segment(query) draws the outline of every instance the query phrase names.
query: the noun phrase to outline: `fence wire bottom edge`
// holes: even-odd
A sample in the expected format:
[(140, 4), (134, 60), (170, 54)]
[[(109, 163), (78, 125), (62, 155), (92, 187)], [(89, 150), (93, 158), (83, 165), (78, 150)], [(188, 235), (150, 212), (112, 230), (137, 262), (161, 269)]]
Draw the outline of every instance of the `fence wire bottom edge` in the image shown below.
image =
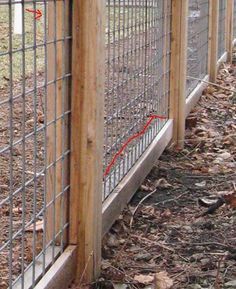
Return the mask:
[[(36, 278), (34, 278), (37, 283), (43, 275), (43, 261), (44, 259), (43, 254), (37, 259), (34, 269), (33, 263), (29, 268), (25, 269), (24, 276), (24, 289), (28, 289), (32, 288), (33, 272), (35, 277)], [(53, 260), (53, 247), (51, 246), (49, 247), (48, 247), (45, 253), (45, 268), (48, 269), (48, 267), (52, 264)], [(14, 284), (12, 288), (15, 289), (22, 289), (22, 277), (21, 275), (15, 284)], [(61, 249), (62, 248), (54, 246), (54, 259), (55, 259), (60, 255)]]

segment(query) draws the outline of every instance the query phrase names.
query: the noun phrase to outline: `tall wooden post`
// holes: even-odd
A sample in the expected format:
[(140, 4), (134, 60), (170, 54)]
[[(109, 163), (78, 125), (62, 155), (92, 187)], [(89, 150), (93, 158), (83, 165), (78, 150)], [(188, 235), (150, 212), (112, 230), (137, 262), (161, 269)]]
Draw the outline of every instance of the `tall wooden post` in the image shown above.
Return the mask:
[(188, 21), (188, 0), (172, 0), (172, 22), (171, 59), (171, 65), (170, 88), (170, 118), (174, 118), (173, 142), (177, 143), (177, 146), (181, 148), (184, 146), (185, 126), (185, 117), (186, 95), (186, 82), (187, 60), (187, 43)]
[(77, 281), (84, 283), (90, 282), (99, 275), (101, 256), (101, 231), (102, 209), (102, 177), (103, 167), (102, 163), (103, 153), (104, 99), (105, 29), (105, 0), (73, 0), (73, 31), (72, 60), (72, 96), (71, 133), (71, 180), (70, 203), (70, 244), (78, 245), (77, 270)]
[(230, 62), (232, 62), (233, 44), (233, 30), (234, 22), (233, 24), (234, 10), (234, 0), (228, 0), (227, 2), (226, 19), (226, 48), (228, 56), (227, 59)]
[(53, 239), (56, 245), (61, 245), (61, 239), (65, 244), (67, 237), (63, 228), (68, 221), (68, 192), (63, 189), (69, 186), (69, 176), (67, 172), (69, 171), (69, 156), (62, 156), (69, 148), (69, 131), (68, 116), (63, 115), (69, 108), (69, 81), (64, 76), (70, 72), (70, 53), (68, 40), (62, 40), (64, 36), (68, 36), (70, 32), (69, 21), (69, 17), (70, 5), (69, 0), (66, 0), (64, 5), (63, 1), (49, 1), (47, 12), (48, 25), (47, 64), (47, 80), (48, 84), (47, 89), (46, 107), (47, 131), (47, 142), (46, 146), (47, 156), (47, 182), (46, 203), (47, 207), (46, 214), (46, 239), (49, 244)]
[(209, 0), (209, 55), (208, 64), (209, 74), (209, 78), (211, 82), (215, 82), (216, 80), (217, 74), (217, 70), (218, 50), (218, 42), (219, 12), (219, 0)]
[(171, 8), (170, 6), (169, 8), (170, 2), (170, 1), (166, 0), (168, 1), (164, 1), (163, 6), (163, 14), (164, 18), (163, 25), (163, 32), (164, 36), (163, 45), (163, 53), (164, 51), (163, 60), (163, 76), (164, 74), (163, 81), (163, 92), (165, 99), (169, 99), (168, 98), (167, 92), (169, 91), (169, 82), (167, 76), (167, 74), (169, 70), (167, 66), (168, 59), (167, 56), (168, 51), (169, 47), (168, 48), (169, 42), (169, 35), (170, 31), (169, 22), (169, 16)]

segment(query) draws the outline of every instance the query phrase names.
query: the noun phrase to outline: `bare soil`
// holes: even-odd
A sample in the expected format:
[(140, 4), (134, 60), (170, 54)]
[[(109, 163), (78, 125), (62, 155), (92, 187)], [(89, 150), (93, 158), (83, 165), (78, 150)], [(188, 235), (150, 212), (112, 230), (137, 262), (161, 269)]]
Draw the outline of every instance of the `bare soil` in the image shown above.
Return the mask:
[[(34, 248), (36, 255), (42, 250), (42, 230), (36, 231), (34, 239), (32, 226), (43, 219), (43, 215), (39, 214), (43, 207), (43, 198), (44, 176), (42, 172), (45, 164), (44, 147), (44, 131), (39, 128), (43, 126), (44, 120), (42, 101), (44, 93), (43, 88), (37, 90), (36, 99), (33, 92), (26, 95), (24, 101), (21, 96), (15, 97), (21, 94), (22, 85), (20, 81), (14, 83), (13, 91), (15, 99), (12, 102), (12, 106), (8, 100), (5, 104), (1, 105), (0, 116), (0, 121), (1, 125), (0, 130), (0, 167), (0, 227), (0, 248), (13, 239), (6, 248), (0, 252), (0, 288), (3, 289), (7, 288), (10, 274), (9, 266), (12, 268), (12, 272), (13, 280), (21, 273), (32, 260)], [(3, 87), (0, 91), (0, 101), (7, 100), (9, 90)], [(29, 91), (33, 86), (33, 77), (28, 77), (26, 81), (26, 90)], [(43, 76), (39, 74), (37, 77), (38, 85), (43, 84), (44, 80)], [(22, 140), (25, 135), (32, 135), (24, 139), (24, 146)], [(39, 131), (34, 135), (34, 128)], [(21, 229), (27, 230), (22, 235)], [(19, 191), (12, 196), (11, 193)], [(22, 266), (22, 258), (25, 258)], [(12, 142), (12, 151), (10, 148)], [(32, 220), (32, 224), (28, 223)]]
[[(185, 148), (178, 151), (172, 148), (167, 149), (135, 195), (131, 202), (103, 240), (103, 262), (101, 278), (94, 284), (96, 288), (149, 288), (154, 286), (153, 278), (164, 271), (173, 284), (172, 287), (159, 287), (161, 288), (186, 289), (216, 288), (236, 288), (236, 233), (235, 229), (236, 217), (235, 207), (236, 147), (236, 98), (235, 93), (210, 86), (205, 90), (199, 103), (186, 121), (186, 133)], [(219, 74), (217, 83), (224, 87), (235, 89), (236, 83), (235, 73), (236, 65), (224, 65)], [(220, 207), (212, 214), (203, 214), (208, 209), (199, 205), (203, 197), (213, 201), (224, 194), (232, 194), (231, 202)], [(151, 195), (146, 200), (141, 202), (149, 193)], [(158, 190), (152, 194), (154, 189)]]

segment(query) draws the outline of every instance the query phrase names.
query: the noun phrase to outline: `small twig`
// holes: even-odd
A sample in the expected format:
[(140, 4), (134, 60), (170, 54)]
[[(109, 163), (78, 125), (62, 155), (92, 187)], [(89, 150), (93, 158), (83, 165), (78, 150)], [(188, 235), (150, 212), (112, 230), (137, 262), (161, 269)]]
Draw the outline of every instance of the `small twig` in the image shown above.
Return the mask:
[(130, 222), (130, 226), (129, 224), (130, 230), (131, 230), (134, 218), (134, 216), (139, 207), (144, 201), (158, 191), (157, 190), (156, 188), (155, 190), (154, 190), (147, 195), (143, 198), (142, 198), (134, 210), (132, 214), (132, 215)]
[(187, 76), (187, 78), (197, 80), (204, 83), (220, 88), (224, 90), (236, 93), (236, 90), (224, 87), (218, 84), (208, 81), (198, 78), (189, 76)]
[(215, 284), (215, 289), (221, 289), (220, 282), (220, 267), (223, 260), (224, 256), (221, 256), (217, 266), (217, 270)]
[(139, 240), (142, 240), (150, 243), (152, 247), (153, 246), (157, 246), (169, 251), (174, 252), (175, 252), (175, 250), (159, 242), (148, 239), (144, 237), (139, 236), (132, 234), (131, 236)]
[(176, 274), (176, 275), (171, 276), (171, 279), (175, 280), (176, 279), (180, 276), (186, 273), (185, 269), (184, 271), (180, 271), (182, 272)]
[(82, 273), (78, 284), (78, 288), (80, 288), (82, 284), (83, 279), (89, 263), (92, 256), (93, 256), (94, 252), (92, 251), (89, 256), (84, 268), (83, 272)]
[(234, 265), (229, 265), (226, 269), (224, 273), (223, 277), (225, 277), (228, 271), (231, 267), (234, 267)]
[(116, 267), (111, 264), (109, 264), (109, 266), (118, 272), (124, 275), (124, 277), (128, 279), (129, 280), (133, 281), (132, 277), (131, 277), (128, 275), (127, 274), (123, 269), (123, 271), (120, 269)]
[(169, 199), (156, 203), (154, 204), (157, 205), (163, 204), (163, 205), (167, 203), (168, 202), (175, 201), (179, 199), (185, 195), (189, 194), (188, 193), (189, 192), (184, 193), (175, 198)]
[(185, 241), (183, 241), (179, 242), (173, 243), (177, 245), (177, 244), (181, 245), (179, 244), (186, 244), (192, 246), (190, 245), (195, 246), (216, 246), (220, 247), (225, 248), (230, 251), (231, 250), (233, 250), (234, 252), (235, 248), (233, 246), (217, 242), (193, 242), (193, 243)]
[(186, 154), (182, 156), (184, 157), (181, 157), (181, 159), (182, 159), (186, 158), (194, 152), (195, 152), (197, 148), (201, 145), (202, 141), (201, 139), (199, 142), (200, 143), (197, 143), (195, 147)]

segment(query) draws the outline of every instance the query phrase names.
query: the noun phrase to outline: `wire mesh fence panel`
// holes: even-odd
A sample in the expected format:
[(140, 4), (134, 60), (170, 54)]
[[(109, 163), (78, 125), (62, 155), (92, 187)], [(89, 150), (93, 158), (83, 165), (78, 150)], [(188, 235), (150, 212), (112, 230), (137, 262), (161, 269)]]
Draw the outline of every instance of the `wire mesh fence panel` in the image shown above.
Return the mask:
[(190, 76), (199, 79), (203, 79), (207, 75), (208, 71), (208, 51), (209, 47), (208, 43), (209, 31), (209, 0), (189, 0), (188, 30), (188, 40), (187, 63), (187, 76), (190, 78), (187, 78), (187, 98), (200, 82), (195, 79), (191, 79)]
[[(168, 117), (169, 72), (170, 60), (170, 33), (171, 1), (157, 0), (108, 0), (106, 7), (106, 65), (105, 102), (105, 126), (104, 149), (104, 199), (108, 196), (137, 161), (164, 125)], [(164, 116), (165, 119), (154, 119), (155, 116)]]
[(69, 128), (68, 123), (70, 111), (68, 90), (70, 79), (69, 50), (71, 39), (71, 30), (69, 25), (70, 15), (70, 0), (64, 0), (59, 1), (0, 1), (0, 60), (1, 64), (0, 75), (0, 219), (0, 288), (32, 288), (64, 249), (67, 241), (67, 206), (69, 183), (68, 173), (69, 143)]
[(218, 37), (218, 60), (223, 55), (226, 50), (226, 7), (227, 3), (226, 0), (219, 0), (219, 20)]

